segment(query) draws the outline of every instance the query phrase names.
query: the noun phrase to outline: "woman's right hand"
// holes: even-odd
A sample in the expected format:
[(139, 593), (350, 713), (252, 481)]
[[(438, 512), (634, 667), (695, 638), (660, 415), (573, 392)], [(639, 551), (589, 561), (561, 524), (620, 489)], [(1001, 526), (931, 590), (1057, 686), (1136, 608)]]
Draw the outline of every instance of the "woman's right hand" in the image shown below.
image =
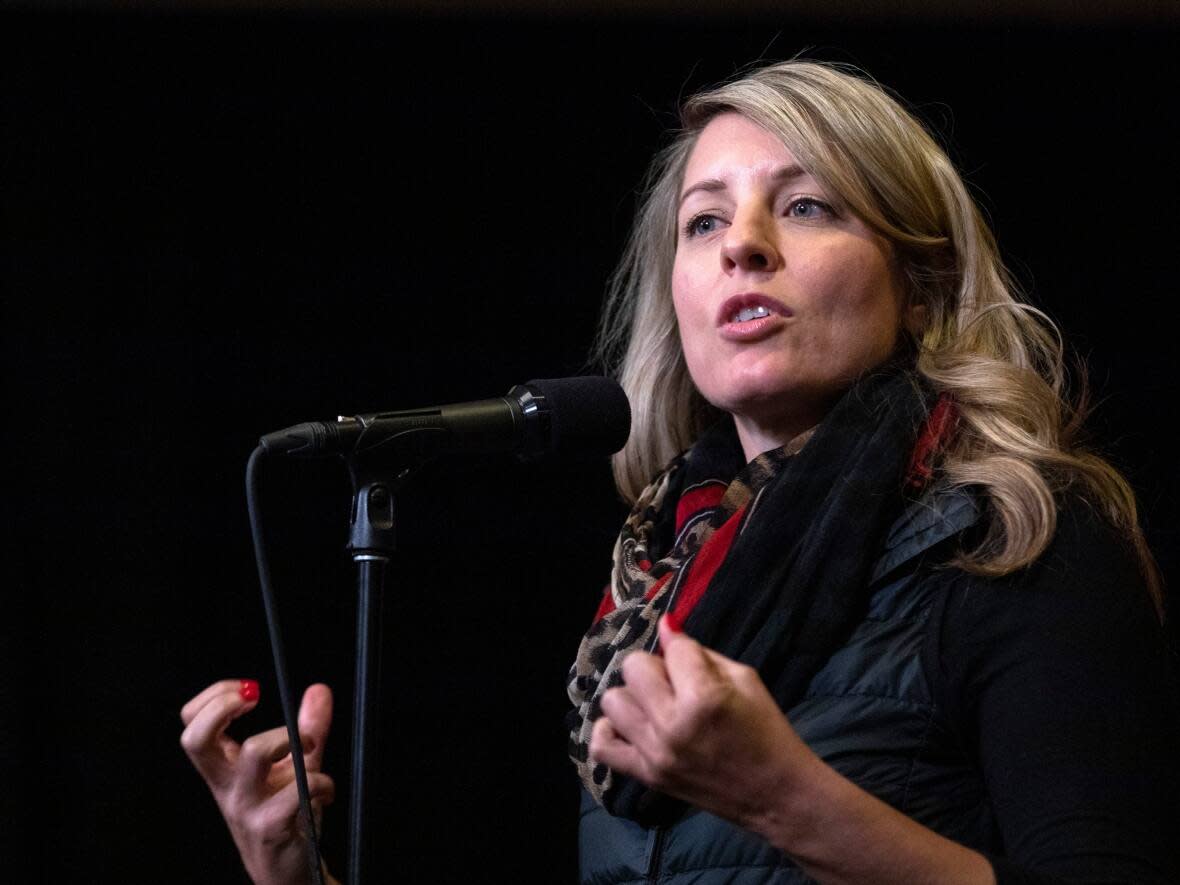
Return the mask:
[[(311, 881), (306, 836), (298, 819), (299, 803), (286, 728), (280, 727), (254, 735), (239, 744), (225, 733), (230, 722), (257, 706), (258, 686), (253, 680), (222, 680), (208, 687), (182, 707), (181, 718), (185, 726), (180, 744), (209, 787), (225, 819), (250, 877), (259, 885), (300, 885)], [(334, 782), (320, 770), (332, 713), (332, 692), (325, 684), (311, 685), (304, 694), (298, 716), (298, 726), (304, 753), (310, 794), (317, 812), (334, 799)]]

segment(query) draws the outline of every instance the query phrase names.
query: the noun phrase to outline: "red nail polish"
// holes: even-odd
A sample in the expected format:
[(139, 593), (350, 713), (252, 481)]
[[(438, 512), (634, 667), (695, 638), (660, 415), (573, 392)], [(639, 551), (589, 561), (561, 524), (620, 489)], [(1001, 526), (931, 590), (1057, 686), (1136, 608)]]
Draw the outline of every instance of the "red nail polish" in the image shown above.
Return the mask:
[(679, 633), (683, 633), (683, 624), (680, 616), (674, 612), (670, 611), (665, 614), (665, 618), (667, 626), (672, 632)]
[(258, 700), (260, 693), (260, 688), (259, 683), (255, 680), (249, 679), (241, 680), (239, 689), (239, 693), (242, 700), (248, 702)]

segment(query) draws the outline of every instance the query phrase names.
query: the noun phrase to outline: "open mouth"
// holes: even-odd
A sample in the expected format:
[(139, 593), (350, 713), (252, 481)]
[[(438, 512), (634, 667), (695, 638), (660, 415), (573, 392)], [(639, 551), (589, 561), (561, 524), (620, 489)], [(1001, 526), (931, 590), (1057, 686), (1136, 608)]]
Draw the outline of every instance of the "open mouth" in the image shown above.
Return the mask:
[(763, 305), (755, 305), (757, 306), (744, 307), (734, 313), (730, 319), (730, 322), (737, 323), (743, 323), (751, 320), (763, 318), (769, 316), (771, 312), (768, 308)]
[(730, 297), (722, 304), (717, 317), (718, 325), (739, 325), (769, 318), (773, 316), (789, 318), (793, 312), (783, 303), (767, 295), (756, 292), (747, 292)]

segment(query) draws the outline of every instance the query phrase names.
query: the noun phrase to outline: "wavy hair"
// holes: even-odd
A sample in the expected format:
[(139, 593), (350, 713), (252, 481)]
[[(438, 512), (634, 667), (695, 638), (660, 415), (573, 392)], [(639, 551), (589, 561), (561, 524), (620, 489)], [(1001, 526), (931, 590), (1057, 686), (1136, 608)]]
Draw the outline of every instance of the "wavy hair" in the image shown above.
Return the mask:
[(1071, 403), (1059, 332), (1045, 314), (1020, 300), (1017, 287), (1002, 263), (993, 234), (950, 159), (917, 119), (877, 84), (851, 68), (814, 62), (789, 61), (764, 67), (687, 100), (681, 111), (682, 126), (650, 166), (631, 237), (609, 286), (595, 356), (618, 377), (631, 400), (634, 420), (630, 441), (613, 463), (618, 491), (630, 502), (670, 459), (689, 446), (718, 413), (696, 390), (684, 362), (671, 295), (671, 276), (677, 243), (677, 206), (687, 160), (702, 129), (719, 114), (737, 112), (777, 136), (803, 168), (891, 245), (907, 304), (924, 307), (924, 328), (901, 331), (914, 355), (916, 368), (934, 392), (949, 394), (958, 408), (958, 434), (942, 465), (943, 481), (953, 487), (974, 487), (988, 502), (987, 532), (976, 548), (961, 551), (954, 564), (976, 574), (1004, 575), (1032, 563), (1044, 550), (1056, 532), (1057, 496), (1068, 487), (1078, 487), (1134, 545), (1154, 602), (1163, 616), (1160, 578), (1139, 526), (1134, 495), (1126, 480), (1106, 461), (1078, 445), (1084, 405)]

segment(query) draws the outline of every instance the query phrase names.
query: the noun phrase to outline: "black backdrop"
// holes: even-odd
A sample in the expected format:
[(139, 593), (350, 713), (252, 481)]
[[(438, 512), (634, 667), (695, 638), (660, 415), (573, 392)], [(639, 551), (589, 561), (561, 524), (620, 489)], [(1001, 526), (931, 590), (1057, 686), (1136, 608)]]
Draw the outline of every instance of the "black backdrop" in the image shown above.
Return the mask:
[[(636, 185), (679, 96), (755, 59), (809, 55), (860, 64), (906, 97), (945, 139), (991, 216), (1009, 262), (1089, 364), (1100, 403), (1095, 438), (1132, 477), (1164, 572), (1176, 577), (1178, 486), (1167, 423), (1176, 405), (1174, 27), (993, 22), (829, 23), (767, 18), (746, 21), (512, 17), (431, 19), (379, 14), (5, 13), (1, 19), (4, 362), (8, 398), (8, 578), (3, 600), (5, 857), (35, 863), (34, 881), (237, 882), (233, 849), (210, 801), (178, 748), (178, 707), (210, 680), (230, 675), (262, 678), (264, 702), (239, 734), (279, 721), (244, 512), (242, 468), (258, 434), (306, 418), (498, 395), (518, 381), (582, 370), (601, 292), (628, 227)], [(564, 757), (563, 676), (602, 585), (619, 508), (603, 462), (521, 467), (504, 458), (438, 464), (409, 486), (402, 500), (402, 552), (387, 606), (387, 700), (380, 852), (404, 880), (565, 882), (573, 876), (576, 788)], [(296, 682), (330, 681), (340, 702), (329, 765), (346, 791), (352, 630), (351, 566), (343, 555), (348, 487), (341, 467), (329, 463), (269, 466), (265, 500)], [(344, 805), (328, 816), (327, 853), (342, 868)]]

